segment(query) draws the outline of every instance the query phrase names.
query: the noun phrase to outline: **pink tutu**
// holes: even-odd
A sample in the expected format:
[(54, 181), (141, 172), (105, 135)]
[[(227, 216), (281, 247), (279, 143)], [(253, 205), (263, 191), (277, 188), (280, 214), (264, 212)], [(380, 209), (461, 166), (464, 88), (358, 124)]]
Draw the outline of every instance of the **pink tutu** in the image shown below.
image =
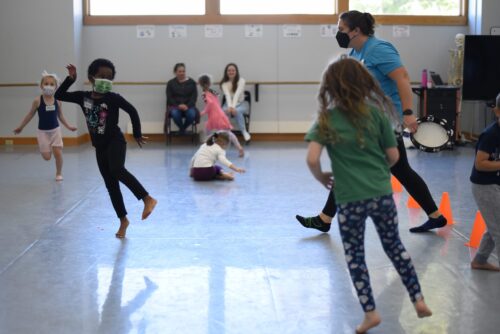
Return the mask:
[(232, 126), (227, 116), (222, 109), (219, 103), (217, 96), (208, 91), (204, 93), (204, 95), (206, 104), (204, 109), (201, 113), (201, 115), (207, 114), (208, 118), (205, 127), (207, 131), (220, 130), (231, 130)]

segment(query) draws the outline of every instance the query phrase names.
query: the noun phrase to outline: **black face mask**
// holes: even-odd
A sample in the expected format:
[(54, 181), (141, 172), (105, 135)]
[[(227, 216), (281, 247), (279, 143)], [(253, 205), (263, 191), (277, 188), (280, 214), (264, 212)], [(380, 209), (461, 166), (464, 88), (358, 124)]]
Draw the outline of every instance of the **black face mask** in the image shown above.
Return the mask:
[(348, 48), (348, 46), (350, 42), (350, 38), (348, 34), (340, 31), (338, 31), (336, 35), (336, 39), (338, 43), (338, 45), (342, 48)]

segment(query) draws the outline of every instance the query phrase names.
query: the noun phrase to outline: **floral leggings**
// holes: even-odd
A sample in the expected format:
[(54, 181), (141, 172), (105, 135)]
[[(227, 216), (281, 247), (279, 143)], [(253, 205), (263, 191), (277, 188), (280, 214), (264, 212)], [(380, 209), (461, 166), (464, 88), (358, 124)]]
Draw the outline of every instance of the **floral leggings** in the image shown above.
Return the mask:
[(375, 303), (370, 283), (369, 273), (365, 261), (364, 241), (365, 223), (367, 216), (372, 219), (383, 246), (385, 252), (395, 267), (408, 291), (412, 302), (422, 299), (421, 289), (410, 256), (405, 249), (399, 237), (397, 212), (395, 204), (391, 194), (375, 198), (338, 205), (338, 218), (340, 234), (342, 239), (346, 260), (352, 281), (364, 312), (375, 310)]

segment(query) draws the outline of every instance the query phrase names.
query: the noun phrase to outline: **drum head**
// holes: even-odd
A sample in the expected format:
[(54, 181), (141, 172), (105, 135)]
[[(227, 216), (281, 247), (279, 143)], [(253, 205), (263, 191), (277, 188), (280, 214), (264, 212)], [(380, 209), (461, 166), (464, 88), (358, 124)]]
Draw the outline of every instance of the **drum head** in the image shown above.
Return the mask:
[(441, 120), (431, 115), (426, 117), (420, 118), (417, 120), (419, 124), (417, 132), (409, 136), (413, 144), (419, 149), (426, 152), (439, 152), (448, 145), (453, 135), (453, 130), (449, 129), (446, 120)]

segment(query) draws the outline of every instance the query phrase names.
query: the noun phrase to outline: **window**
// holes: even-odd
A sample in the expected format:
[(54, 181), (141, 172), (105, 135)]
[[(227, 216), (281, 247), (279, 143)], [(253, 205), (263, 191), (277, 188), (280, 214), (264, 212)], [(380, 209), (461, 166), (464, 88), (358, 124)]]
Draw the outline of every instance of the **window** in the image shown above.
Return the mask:
[(127, 16), (150, 15), (205, 15), (205, 0), (184, 0), (180, 1), (176, 0), (139, 0), (89, 0), (89, 15), (94, 16)]
[(335, 15), (335, 2), (331, 0), (310, 0), (306, 1), (302, 0), (287, 0), (284, 6), (282, 1), (256, 0), (220, 0), (220, 15), (272, 15), (295, 14), (317, 15), (324, 14)]
[(287, 0), (83, 0), (85, 10), (84, 23), (91, 25), (130, 24), (128, 25), (149, 24), (163, 25), (168, 24), (183, 24), (190, 25), (215, 24), (336, 24), (338, 20), (338, 14), (351, 9), (372, 13), (375, 17), (378, 24), (458, 25), (467, 25), (467, 0)]
[(364, 12), (369, 12), (374, 15), (397, 15), (426, 16), (458, 16), (462, 14), (462, 0), (409, 0), (405, 1), (391, 0), (372, 0), (368, 1), (362, 0), (349, 0), (349, 9), (355, 9)]

